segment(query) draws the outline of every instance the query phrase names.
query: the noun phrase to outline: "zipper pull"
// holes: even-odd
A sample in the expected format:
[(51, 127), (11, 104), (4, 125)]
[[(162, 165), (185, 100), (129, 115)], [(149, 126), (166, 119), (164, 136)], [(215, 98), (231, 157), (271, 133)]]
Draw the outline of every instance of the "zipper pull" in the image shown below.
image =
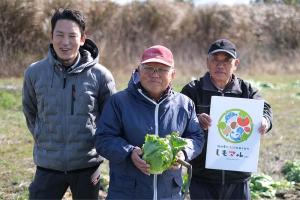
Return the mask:
[(72, 86), (72, 91), (71, 96), (72, 94), (71, 99), (71, 115), (75, 114), (74, 113), (74, 103), (76, 99), (75, 97), (76, 95), (76, 89), (74, 83)]
[(72, 86), (72, 100), (74, 100), (75, 102), (76, 90), (74, 83)]
[(64, 73), (63, 82), (63, 89), (65, 89), (66, 83), (66, 75)]

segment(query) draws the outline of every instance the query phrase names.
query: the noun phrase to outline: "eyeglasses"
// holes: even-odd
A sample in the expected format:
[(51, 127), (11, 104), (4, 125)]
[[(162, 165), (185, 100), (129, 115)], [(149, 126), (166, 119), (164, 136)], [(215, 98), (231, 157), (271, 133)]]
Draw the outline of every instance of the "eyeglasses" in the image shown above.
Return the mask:
[(155, 72), (159, 74), (160, 75), (165, 75), (173, 69), (172, 67), (164, 67), (162, 68), (156, 67), (157, 68), (143, 64), (141, 66), (143, 71), (146, 73), (150, 74), (154, 74)]
[(210, 60), (213, 65), (220, 65), (229, 66), (231, 64), (234, 59), (235, 58), (227, 58), (223, 60), (217, 60), (217, 59), (216, 57), (212, 55), (212, 56), (209, 57)]

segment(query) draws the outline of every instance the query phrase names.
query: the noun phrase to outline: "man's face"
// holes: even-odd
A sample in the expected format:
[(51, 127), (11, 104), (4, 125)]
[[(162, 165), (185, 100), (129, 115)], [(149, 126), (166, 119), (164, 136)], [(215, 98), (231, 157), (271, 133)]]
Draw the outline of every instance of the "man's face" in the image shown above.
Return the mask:
[(207, 60), (207, 64), (208, 70), (214, 82), (220, 83), (224, 85), (226, 85), (230, 80), (232, 76), (232, 75), (237, 68), (238, 63), (239, 65), (239, 60), (237, 59), (232, 58), (230, 55), (224, 52), (219, 52), (208, 56)]
[(52, 38), (52, 43), (59, 60), (63, 65), (68, 66), (72, 65), (74, 63), (79, 51), (79, 47), (83, 45), (85, 41), (85, 36), (81, 34), (78, 24), (73, 21), (64, 19), (62, 20), (58, 20), (53, 31)]
[(156, 100), (158, 100), (166, 89), (167, 89), (171, 82), (174, 78), (175, 76), (175, 72), (174, 68), (172, 68), (166, 65), (158, 63), (146, 63), (148, 64), (143, 64), (139, 66), (140, 82), (144, 89), (148, 92), (150, 96)]

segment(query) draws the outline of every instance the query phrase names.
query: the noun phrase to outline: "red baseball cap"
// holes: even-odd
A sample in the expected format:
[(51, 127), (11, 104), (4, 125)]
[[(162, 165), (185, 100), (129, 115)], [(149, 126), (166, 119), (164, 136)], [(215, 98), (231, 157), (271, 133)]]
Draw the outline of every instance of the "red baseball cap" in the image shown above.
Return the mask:
[(153, 62), (155, 63), (159, 63), (172, 67), (174, 67), (174, 61), (172, 52), (167, 48), (163, 46), (159, 45), (155, 45), (146, 49), (143, 53), (141, 61), (141, 64), (149, 63)]

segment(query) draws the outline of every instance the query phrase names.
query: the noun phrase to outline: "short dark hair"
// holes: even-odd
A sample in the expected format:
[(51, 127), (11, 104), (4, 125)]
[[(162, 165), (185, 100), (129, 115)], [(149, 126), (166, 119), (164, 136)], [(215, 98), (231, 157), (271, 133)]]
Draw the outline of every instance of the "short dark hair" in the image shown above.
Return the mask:
[(58, 20), (66, 19), (69, 20), (73, 21), (78, 24), (79, 27), (82, 35), (84, 35), (85, 31), (85, 18), (81, 12), (77, 10), (69, 9), (63, 9), (61, 8), (56, 10), (51, 19), (51, 30), (52, 36), (56, 24)]

